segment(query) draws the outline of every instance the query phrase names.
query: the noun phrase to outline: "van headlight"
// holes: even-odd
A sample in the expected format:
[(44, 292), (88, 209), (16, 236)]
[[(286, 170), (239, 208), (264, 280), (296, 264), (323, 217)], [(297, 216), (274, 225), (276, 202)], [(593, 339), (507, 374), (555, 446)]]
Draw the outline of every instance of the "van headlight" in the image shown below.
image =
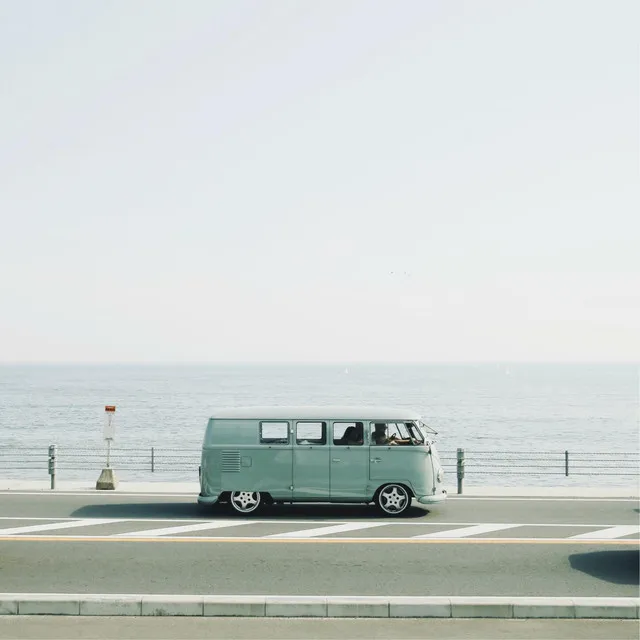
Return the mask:
[(437, 475), (437, 480), (440, 484), (443, 480), (444, 474), (444, 471), (442, 467), (441, 466), (438, 470)]

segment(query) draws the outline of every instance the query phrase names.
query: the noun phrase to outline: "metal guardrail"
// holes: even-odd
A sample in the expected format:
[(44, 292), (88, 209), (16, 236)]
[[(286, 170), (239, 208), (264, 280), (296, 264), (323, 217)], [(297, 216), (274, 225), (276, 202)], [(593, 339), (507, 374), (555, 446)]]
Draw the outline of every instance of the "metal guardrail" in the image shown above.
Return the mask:
[[(446, 473), (457, 475), (457, 493), (463, 493), (463, 482), (466, 474), (536, 476), (558, 475), (597, 476), (640, 476), (640, 452), (600, 452), (538, 451), (534, 452), (465, 450), (459, 447), (456, 451), (441, 450), (440, 458)], [(23, 447), (0, 447), (0, 476), (4, 470), (47, 470), (50, 477), (51, 487), (54, 490), (57, 475), (66, 471), (98, 471), (105, 466), (105, 451), (93, 448), (59, 448), (55, 445), (49, 445), (48, 450)], [(196, 478), (201, 454), (199, 449), (172, 449), (149, 447), (132, 449), (112, 448), (110, 452), (110, 466), (118, 470), (145, 471), (153, 473), (186, 472)]]

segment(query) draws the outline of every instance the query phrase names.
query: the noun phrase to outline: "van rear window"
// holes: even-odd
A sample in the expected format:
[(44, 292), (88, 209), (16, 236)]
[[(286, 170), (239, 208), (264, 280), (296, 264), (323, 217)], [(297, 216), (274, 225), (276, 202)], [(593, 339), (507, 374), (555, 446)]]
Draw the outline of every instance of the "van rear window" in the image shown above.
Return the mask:
[(326, 444), (326, 422), (296, 422), (296, 443), (299, 445), (303, 445), (307, 444), (312, 445), (322, 445)]
[(260, 444), (289, 444), (289, 423), (283, 421), (277, 422), (260, 422)]

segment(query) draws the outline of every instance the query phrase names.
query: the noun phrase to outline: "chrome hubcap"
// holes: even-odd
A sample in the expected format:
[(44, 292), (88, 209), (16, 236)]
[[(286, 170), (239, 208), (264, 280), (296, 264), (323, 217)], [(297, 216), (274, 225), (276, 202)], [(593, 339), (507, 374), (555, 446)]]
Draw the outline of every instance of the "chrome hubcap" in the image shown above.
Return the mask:
[(407, 492), (403, 488), (396, 485), (392, 485), (383, 489), (380, 494), (380, 505), (385, 512), (392, 513), (397, 513), (402, 511), (407, 505), (409, 498)]
[(248, 492), (241, 491), (237, 492), (233, 492), (231, 496), (231, 501), (235, 509), (244, 513), (250, 512), (256, 509), (260, 502), (260, 495), (256, 492)]

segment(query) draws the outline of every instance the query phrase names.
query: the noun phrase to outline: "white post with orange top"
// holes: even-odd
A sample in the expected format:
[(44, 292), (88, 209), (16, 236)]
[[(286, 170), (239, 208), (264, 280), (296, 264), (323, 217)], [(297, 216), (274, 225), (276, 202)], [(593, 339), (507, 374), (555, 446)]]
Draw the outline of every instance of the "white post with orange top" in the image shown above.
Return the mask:
[(116, 488), (118, 482), (116, 478), (113, 470), (110, 465), (110, 458), (111, 444), (115, 437), (115, 415), (116, 407), (113, 405), (106, 405), (105, 410), (104, 438), (107, 443), (107, 456), (106, 467), (102, 469), (101, 474), (96, 484), (96, 489), (100, 489), (112, 490)]

